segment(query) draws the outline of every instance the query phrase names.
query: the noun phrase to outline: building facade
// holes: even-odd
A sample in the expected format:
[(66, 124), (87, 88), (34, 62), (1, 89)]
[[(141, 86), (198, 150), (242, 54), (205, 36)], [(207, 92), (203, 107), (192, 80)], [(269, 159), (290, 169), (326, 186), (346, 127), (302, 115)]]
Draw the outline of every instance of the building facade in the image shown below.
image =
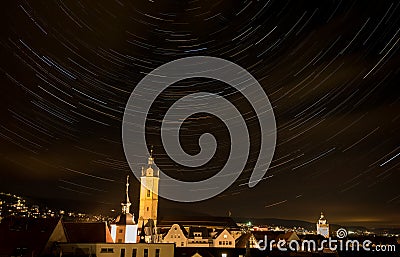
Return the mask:
[(148, 160), (148, 164), (146, 168), (142, 167), (141, 185), (140, 192), (139, 216), (138, 223), (140, 229), (143, 225), (147, 225), (148, 222), (153, 228), (157, 225), (158, 200), (159, 178), (159, 170), (155, 170), (154, 160), (152, 150), (151, 154)]
[(320, 235), (324, 236), (326, 238), (330, 237), (329, 236), (329, 225), (322, 211), (319, 219), (316, 225), (317, 227), (317, 234)]
[(174, 243), (176, 247), (194, 247), (201, 248), (206, 247), (235, 248), (235, 239), (230, 232), (226, 229), (221, 229), (217, 230), (199, 226), (195, 227), (191, 227), (187, 230), (181, 225), (177, 224), (173, 224), (166, 234), (164, 236), (162, 242), (167, 243)]
[(146, 244), (138, 243), (134, 244), (122, 243), (88, 243), (78, 243), (76, 244), (67, 243), (63, 244), (60, 244), (60, 256), (77, 256), (118, 257), (174, 257), (174, 244)]
[(116, 218), (115, 222), (111, 224), (111, 236), (114, 243), (136, 243), (137, 239), (138, 225), (135, 223), (134, 216), (130, 211), (131, 203), (129, 199), (129, 176), (127, 176), (126, 186), (125, 199), (121, 204), (122, 208), (122, 213)]
[(177, 246), (175, 247), (187, 247), (188, 241), (186, 229), (177, 224), (173, 224), (165, 236), (164, 235), (163, 242), (166, 243), (173, 243)]
[(230, 248), (235, 248), (235, 239), (228, 230), (224, 229), (219, 233), (216, 234), (213, 239), (213, 247)]

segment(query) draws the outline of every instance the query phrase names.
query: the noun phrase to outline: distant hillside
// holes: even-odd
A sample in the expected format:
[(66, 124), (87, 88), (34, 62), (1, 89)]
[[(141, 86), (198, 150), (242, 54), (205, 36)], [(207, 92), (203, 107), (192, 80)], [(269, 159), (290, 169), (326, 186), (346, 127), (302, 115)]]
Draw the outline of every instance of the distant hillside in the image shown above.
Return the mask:
[(290, 220), (275, 218), (242, 218), (238, 217), (233, 219), (239, 223), (246, 223), (250, 221), (252, 224), (257, 226), (261, 225), (276, 226), (280, 226), (288, 228), (297, 227), (302, 227), (308, 230), (315, 230), (315, 224), (310, 222), (299, 220)]
[[(234, 218), (235, 221), (239, 223), (246, 223), (250, 221), (253, 225), (260, 225), (277, 226), (286, 227), (284, 228), (302, 227), (306, 229), (311, 231), (316, 230), (316, 224), (314, 223), (309, 222), (300, 220), (292, 220), (273, 218)], [(366, 231), (367, 229), (366, 227), (360, 226), (344, 226), (336, 224), (330, 224), (330, 228), (332, 231), (336, 231), (338, 229), (342, 227), (348, 229), (346, 230), (361, 231)]]
[[(108, 203), (102, 203), (102, 204), (83, 201), (79, 199), (69, 200), (62, 200), (49, 198), (45, 199), (34, 199), (26, 197), (17, 196), (12, 194), (0, 193), (0, 201), (2, 200), (8, 202), (15, 202), (18, 200), (24, 200), (27, 206), (38, 205), (42, 208), (46, 207), (78, 212), (94, 214), (101, 214), (113, 217), (117, 214), (109, 211), (114, 207), (118, 207)], [(301, 220), (293, 220), (274, 218), (249, 218), (237, 217), (233, 219), (238, 223), (246, 223), (250, 221), (253, 225), (258, 225), (279, 226), (287, 228), (302, 227), (310, 231), (316, 231), (316, 224), (314, 223)], [(162, 210), (162, 216), (182, 216), (209, 217), (211, 220), (213, 216), (196, 209), (181, 209), (164, 207)], [(400, 228), (382, 228), (368, 229), (363, 226), (345, 226), (337, 224), (330, 224), (331, 231), (335, 231), (342, 227), (352, 231), (364, 231), (368, 230), (375, 233), (380, 234), (388, 233), (393, 234), (400, 234)], [(137, 216), (137, 209), (136, 211), (135, 216)], [(120, 209), (116, 209), (118, 213)]]

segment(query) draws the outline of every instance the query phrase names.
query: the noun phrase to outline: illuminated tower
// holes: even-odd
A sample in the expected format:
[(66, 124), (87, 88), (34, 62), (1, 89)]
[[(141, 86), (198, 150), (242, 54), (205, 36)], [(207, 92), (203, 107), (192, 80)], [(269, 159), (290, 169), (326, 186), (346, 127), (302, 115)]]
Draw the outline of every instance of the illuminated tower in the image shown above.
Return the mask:
[(134, 215), (130, 213), (130, 209), (131, 203), (129, 199), (129, 176), (127, 176), (126, 189), (125, 200), (121, 203), (122, 209), (122, 213), (118, 216), (113, 224), (111, 224), (111, 236), (114, 243), (137, 243), (137, 235), (138, 227), (134, 220)]
[(148, 159), (148, 163), (147, 168), (143, 167), (142, 168), (141, 185), (140, 194), (139, 217), (138, 223), (140, 228), (144, 225), (147, 226), (147, 224), (152, 226), (156, 226), (157, 222), (158, 198), (159, 176), (159, 170), (155, 171), (154, 166), (153, 150), (151, 150), (150, 156)]
[(317, 234), (320, 235), (324, 236), (326, 238), (330, 237), (329, 236), (329, 225), (327, 221), (324, 216), (323, 212), (321, 212), (321, 216), (316, 225), (317, 225)]

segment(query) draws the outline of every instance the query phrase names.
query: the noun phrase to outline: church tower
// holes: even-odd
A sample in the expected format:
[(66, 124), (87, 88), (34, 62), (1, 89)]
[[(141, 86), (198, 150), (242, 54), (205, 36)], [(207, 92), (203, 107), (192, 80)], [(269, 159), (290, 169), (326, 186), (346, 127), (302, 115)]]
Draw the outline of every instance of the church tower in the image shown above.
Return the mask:
[(327, 221), (324, 216), (323, 212), (321, 212), (321, 216), (316, 225), (317, 225), (317, 234), (320, 235), (324, 236), (325, 238), (329, 238), (329, 225)]
[(122, 208), (122, 212), (115, 220), (111, 225), (111, 236), (114, 243), (137, 243), (137, 235), (138, 227), (134, 220), (134, 215), (130, 213), (130, 209), (131, 203), (129, 199), (129, 176), (127, 176), (126, 186), (125, 199), (121, 204)]
[(154, 162), (153, 153), (152, 149), (150, 156), (148, 159), (148, 163), (147, 167), (142, 167), (141, 185), (140, 194), (139, 217), (138, 223), (140, 228), (144, 225), (145, 226), (155, 227), (157, 223), (158, 200), (159, 178), (159, 170), (154, 170), (155, 167)]

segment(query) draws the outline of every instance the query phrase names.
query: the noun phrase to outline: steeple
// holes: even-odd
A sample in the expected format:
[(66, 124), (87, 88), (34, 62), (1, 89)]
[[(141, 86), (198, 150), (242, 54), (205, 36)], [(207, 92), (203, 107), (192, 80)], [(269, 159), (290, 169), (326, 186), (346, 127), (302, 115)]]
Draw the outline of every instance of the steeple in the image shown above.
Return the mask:
[(325, 217), (323, 212), (321, 212), (320, 217), (317, 222), (317, 234), (321, 235), (327, 238), (329, 237), (329, 225)]
[(148, 159), (148, 165), (150, 166), (154, 164), (153, 151), (153, 146), (152, 146), (150, 151), (150, 155)]
[(137, 230), (138, 226), (135, 221), (134, 216), (130, 211), (131, 203), (129, 197), (129, 175), (126, 179), (126, 183), (125, 200), (121, 203), (122, 209), (122, 213), (116, 217), (113, 223), (111, 223), (111, 236), (114, 243), (137, 243)]
[(323, 212), (321, 212), (319, 221), (317, 221), (321, 224), (325, 224), (326, 222), (325, 216), (324, 216)]
[(126, 190), (125, 201), (121, 203), (122, 207), (122, 213), (125, 214), (130, 213), (130, 209), (131, 203), (129, 199), (129, 175), (127, 176), (126, 185)]
[(157, 222), (158, 200), (159, 174), (159, 170), (155, 164), (153, 152), (153, 148), (151, 146), (150, 155), (148, 158), (148, 163), (147, 167), (142, 167), (142, 175), (140, 179), (141, 185), (140, 194), (139, 215), (138, 224), (140, 228), (145, 224), (149, 224), (151, 221), (155, 228)]

